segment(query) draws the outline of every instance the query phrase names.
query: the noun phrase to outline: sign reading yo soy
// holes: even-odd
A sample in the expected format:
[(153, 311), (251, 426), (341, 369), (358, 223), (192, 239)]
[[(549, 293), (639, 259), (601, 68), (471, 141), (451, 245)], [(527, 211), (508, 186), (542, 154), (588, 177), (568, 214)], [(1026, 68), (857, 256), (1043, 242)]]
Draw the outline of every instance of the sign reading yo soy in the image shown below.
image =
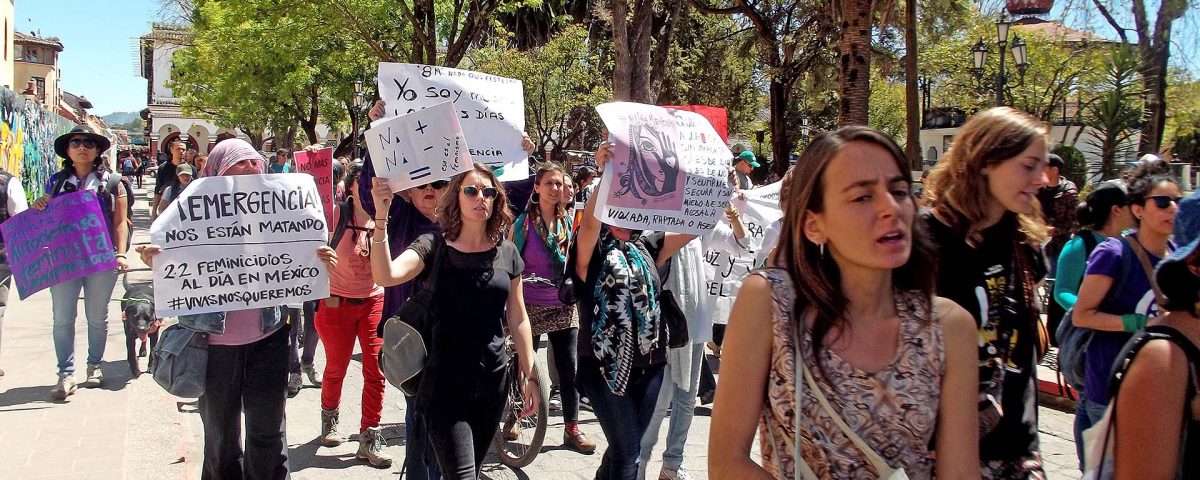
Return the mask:
[(160, 215), (151, 228), (151, 242), (163, 249), (154, 259), (155, 311), (158, 316), (172, 316), (268, 307), (329, 297), (328, 274), (316, 251), (327, 242), (327, 228), (314, 179), (308, 175), (272, 174), (200, 178), (192, 182), (185, 194)]

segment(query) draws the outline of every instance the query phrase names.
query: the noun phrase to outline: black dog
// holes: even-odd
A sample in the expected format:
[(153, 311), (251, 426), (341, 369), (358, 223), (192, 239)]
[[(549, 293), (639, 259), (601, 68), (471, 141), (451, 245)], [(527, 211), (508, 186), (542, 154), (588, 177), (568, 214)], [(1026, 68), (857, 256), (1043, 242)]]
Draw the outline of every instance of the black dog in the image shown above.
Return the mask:
[[(141, 285), (131, 286), (125, 276), (122, 281), (126, 292), (121, 302), (123, 312), (122, 317), (126, 339), (127, 359), (133, 378), (138, 378), (142, 372), (138, 363), (138, 357), (147, 356), (147, 343), (152, 352), (158, 341), (158, 331), (161, 324), (161, 319), (156, 318), (154, 314), (153, 287), (149, 285)], [(149, 356), (148, 371), (153, 371), (153, 356)], [(140, 349), (135, 350), (135, 340), (141, 340)]]

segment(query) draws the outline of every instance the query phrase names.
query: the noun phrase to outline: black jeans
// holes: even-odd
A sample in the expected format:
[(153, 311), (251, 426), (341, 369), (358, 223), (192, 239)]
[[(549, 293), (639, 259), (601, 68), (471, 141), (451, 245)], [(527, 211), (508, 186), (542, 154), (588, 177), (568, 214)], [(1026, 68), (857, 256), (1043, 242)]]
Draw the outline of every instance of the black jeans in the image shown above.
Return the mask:
[[(206, 375), (206, 391), (199, 399), (198, 406), (205, 436), (202, 479), (289, 479), (285, 413), (287, 376), (287, 334), (285, 326), (266, 338), (250, 344), (237, 346), (210, 345)], [(246, 438), (244, 455), (240, 447), (243, 411), (245, 415)]]
[(608, 442), (600, 466), (595, 475), (595, 480), (636, 480), (641, 443), (655, 410), (664, 375), (664, 364), (643, 368), (632, 368), (624, 397), (612, 393), (597, 364), (586, 362), (581, 364), (578, 377), (580, 388), (590, 401), (597, 419)]
[[(553, 352), (553, 360), (557, 372), (563, 410), (564, 422), (578, 422), (579, 402), (579, 396), (576, 385), (577, 358), (578, 327), (566, 329), (547, 333)], [(541, 335), (534, 339), (535, 352), (539, 346)]]
[[(312, 365), (314, 360), (319, 338), (315, 326), (315, 312), (316, 300), (303, 303), (303, 309), (289, 308), (285, 310), (290, 317), (289, 322), (291, 326), (288, 345), (289, 373), (301, 373), (301, 365)], [(302, 353), (300, 343), (303, 342)]]
[[(505, 370), (485, 374), (476, 379), (474, 391), (469, 395), (440, 397), (435, 394), (429, 404), (438, 406), (416, 414), (424, 417), (423, 423), (427, 428), (428, 436), (444, 480), (477, 480), (484, 459), (491, 445), (492, 439), (498, 430), (506, 399), (505, 390)], [(429, 377), (422, 382), (431, 381)]]

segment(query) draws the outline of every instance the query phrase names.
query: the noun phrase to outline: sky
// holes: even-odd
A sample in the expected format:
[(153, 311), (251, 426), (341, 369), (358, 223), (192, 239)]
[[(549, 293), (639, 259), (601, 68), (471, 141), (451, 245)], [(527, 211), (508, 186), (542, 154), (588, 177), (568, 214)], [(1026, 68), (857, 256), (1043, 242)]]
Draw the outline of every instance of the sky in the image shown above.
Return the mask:
[(151, 21), (158, 16), (159, 6), (155, 0), (15, 0), (15, 29), (23, 33), (39, 30), (42, 37), (57, 36), (65, 47), (59, 58), (63, 90), (87, 97), (95, 107), (89, 112), (101, 116), (116, 112), (138, 112), (146, 107), (146, 80), (138, 75), (133, 39), (150, 32)]
[[(151, 24), (159, 15), (160, 8), (157, 0), (15, 0), (16, 29), (22, 32), (40, 31), (41, 37), (58, 36), (65, 46), (60, 58), (63, 90), (86, 96), (94, 105), (91, 113), (102, 116), (114, 112), (136, 112), (146, 107), (146, 80), (138, 75), (133, 39), (149, 32)], [(1200, 13), (1192, 9), (1184, 19), (1176, 23), (1171, 62), (1172, 66), (1181, 66), (1200, 78), (1200, 26)], [(1047, 19), (1063, 21), (1073, 28), (1092, 31), (1103, 37), (1116, 39), (1115, 33), (1090, 6), (1090, 0), (1057, 0), (1055, 9)], [(985, 11), (996, 10), (1004, 0), (980, 0)], [(1127, 26), (1128, 12), (1113, 11)], [(1148, 0), (1148, 9), (1157, 12), (1158, 0)], [(1121, 5), (1127, 2), (1117, 0), (1106, 3)], [(1063, 14), (1067, 10), (1084, 13)], [(964, 62), (968, 61), (968, 54), (964, 51)], [(1131, 33), (1131, 41), (1137, 36)]]

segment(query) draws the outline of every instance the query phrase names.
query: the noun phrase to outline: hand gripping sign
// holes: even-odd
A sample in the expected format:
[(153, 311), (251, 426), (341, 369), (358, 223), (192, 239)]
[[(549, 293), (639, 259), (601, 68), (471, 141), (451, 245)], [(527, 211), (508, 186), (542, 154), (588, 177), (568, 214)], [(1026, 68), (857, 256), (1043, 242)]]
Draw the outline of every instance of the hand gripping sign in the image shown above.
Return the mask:
[(290, 174), (208, 177), (194, 180), (176, 201), (172, 202), (151, 226), (151, 242), (163, 249), (154, 259), (155, 310), (159, 317), (261, 308), (329, 297), (329, 280), (326, 268), (317, 255), (317, 250), (327, 242), (327, 229), (316, 184), (311, 176)]

